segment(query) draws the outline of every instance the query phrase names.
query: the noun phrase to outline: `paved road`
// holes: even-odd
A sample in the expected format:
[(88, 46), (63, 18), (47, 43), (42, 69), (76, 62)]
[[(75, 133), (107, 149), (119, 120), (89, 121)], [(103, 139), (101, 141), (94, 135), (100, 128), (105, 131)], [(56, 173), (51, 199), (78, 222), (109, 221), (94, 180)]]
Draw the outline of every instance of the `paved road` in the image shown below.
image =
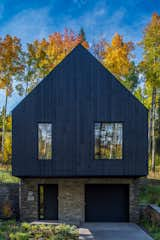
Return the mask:
[(130, 223), (84, 223), (79, 230), (80, 234), (80, 240), (154, 240), (138, 226), (136, 224)]

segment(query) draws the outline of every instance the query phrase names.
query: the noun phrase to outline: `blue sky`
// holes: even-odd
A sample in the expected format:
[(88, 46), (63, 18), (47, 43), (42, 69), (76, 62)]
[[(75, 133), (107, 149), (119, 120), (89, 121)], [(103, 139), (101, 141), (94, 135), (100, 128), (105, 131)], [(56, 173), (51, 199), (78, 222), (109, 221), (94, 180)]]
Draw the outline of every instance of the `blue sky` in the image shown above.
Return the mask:
[[(117, 32), (124, 36), (124, 40), (130, 40), (136, 43), (141, 40), (144, 27), (150, 20), (152, 13), (160, 10), (160, 0), (83, 0), (22, 0), (0, 0), (0, 36), (4, 36), (7, 34), (15, 35), (21, 39), (23, 44), (33, 41), (35, 39), (40, 39), (47, 36), (53, 32), (58, 31), (63, 31), (64, 28), (71, 28), (77, 33), (82, 26), (85, 30), (87, 39), (90, 44), (94, 41), (96, 41), (102, 37), (109, 41), (110, 41), (116, 31)], [(21, 100), (17, 95), (14, 95), (9, 100), (9, 111)], [(138, 46), (135, 52), (137, 57), (136, 60), (139, 61), (141, 57), (142, 51)], [(3, 95), (0, 91), (0, 109), (3, 104)]]

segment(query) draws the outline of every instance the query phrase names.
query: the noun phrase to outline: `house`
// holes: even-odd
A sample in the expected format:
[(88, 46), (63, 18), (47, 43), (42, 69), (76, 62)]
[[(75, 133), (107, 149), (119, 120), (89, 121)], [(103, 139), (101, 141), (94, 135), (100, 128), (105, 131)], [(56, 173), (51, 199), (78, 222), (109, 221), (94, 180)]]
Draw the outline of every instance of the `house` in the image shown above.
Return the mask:
[(137, 202), (139, 178), (147, 175), (148, 162), (147, 145), (148, 112), (146, 108), (107, 70), (82, 46), (78, 45), (24, 100), (13, 109), (13, 175), (21, 178), (20, 197), (20, 215), (22, 220), (56, 220), (70, 222), (82, 222), (87, 221), (92, 222), (136, 222), (138, 218), (138, 206)]

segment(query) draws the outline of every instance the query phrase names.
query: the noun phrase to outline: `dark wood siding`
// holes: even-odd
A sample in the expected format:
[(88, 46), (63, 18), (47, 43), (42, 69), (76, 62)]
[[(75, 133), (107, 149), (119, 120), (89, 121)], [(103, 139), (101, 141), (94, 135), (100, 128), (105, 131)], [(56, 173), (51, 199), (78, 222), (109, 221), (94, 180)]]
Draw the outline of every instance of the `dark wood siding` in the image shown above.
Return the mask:
[[(105, 69), (89, 52), (79, 45), (60, 64), (13, 110), (13, 174), (16, 176), (37, 176), (41, 177), (64, 176), (142, 176), (147, 174), (147, 141), (148, 111), (133, 95), (116, 80), (114, 76)], [(123, 160), (94, 160), (94, 122), (123, 122), (124, 139)], [(41, 160), (37, 160), (37, 124), (40, 122), (52, 123), (53, 129), (53, 159), (49, 161)]]

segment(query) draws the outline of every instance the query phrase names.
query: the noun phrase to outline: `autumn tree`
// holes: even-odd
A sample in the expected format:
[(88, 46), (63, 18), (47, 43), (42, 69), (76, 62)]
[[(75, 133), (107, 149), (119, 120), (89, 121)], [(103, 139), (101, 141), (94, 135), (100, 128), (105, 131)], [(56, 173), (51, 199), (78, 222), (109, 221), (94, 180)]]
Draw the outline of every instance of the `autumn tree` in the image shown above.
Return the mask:
[(105, 50), (105, 48), (106, 44), (107, 44), (105, 39), (101, 39), (97, 42), (93, 42), (91, 49), (91, 50), (96, 58), (101, 62), (103, 62), (103, 58)]
[(156, 103), (158, 90), (160, 89), (160, 16), (156, 13), (154, 13), (150, 22), (145, 28), (143, 38), (140, 44), (143, 48), (143, 60), (140, 64), (141, 68), (146, 79), (146, 84), (147, 88), (151, 90), (151, 101), (150, 114), (149, 141), (149, 146), (152, 146), (149, 150), (150, 153), (151, 151), (151, 158), (152, 162), (151, 167), (152, 172), (155, 172), (155, 143), (156, 145), (155, 138), (155, 130), (156, 108)]
[(117, 78), (122, 80), (123, 79), (129, 74), (129, 71), (132, 66), (131, 59), (132, 55), (131, 53), (134, 48), (134, 47), (132, 42), (124, 42), (123, 37), (117, 33), (113, 36), (111, 43), (109, 43), (104, 40), (101, 41), (100, 44), (95, 46), (95, 53), (98, 49), (99, 53), (98, 54), (104, 66), (117, 77)]
[(4, 157), (4, 147), (5, 141), (6, 121), (7, 111), (8, 101), (8, 97), (12, 95), (13, 89), (13, 82), (17, 75), (22, 71), (23, 71), (23, 65), (21, 59), (21, 52), (22, 52), (20, 40), (18, 38), (10, 36), (11, 35), (7, 35), (3, 38), (5, 39), (0, 38), (0, 89), (4, 90), (5, 98), (3, 109), (4, 109), (2, 117), (2, 142), (1, 146), (2, 156), (2, 160)]
[(50, 35), (47, 39), (37, 40), (36, 40), (32, 43), (27, 44), (27, 50), (24, 56), (25, 67), (25, 71), (23, 72), (24, 76), (23, 77), (21, 76), (22, 81), (24, 78), (25, 85), (23, 82), (18, 85), (18, 89), (23, 92), (25, 92), (25, 95), (29, 92), (40, 82), (42, 78), (48, 74), (52, 69), (54, 69), (57, 64), (61, 62), (64, 57), (79, 43), (81, 43), (84, 47), (88, 48), (89, 46), (85, 38), (85, 33), (81, 31), (79, 34), (75, 34), (72, 30), (65, 29), (63, 33), (56, 32)]

